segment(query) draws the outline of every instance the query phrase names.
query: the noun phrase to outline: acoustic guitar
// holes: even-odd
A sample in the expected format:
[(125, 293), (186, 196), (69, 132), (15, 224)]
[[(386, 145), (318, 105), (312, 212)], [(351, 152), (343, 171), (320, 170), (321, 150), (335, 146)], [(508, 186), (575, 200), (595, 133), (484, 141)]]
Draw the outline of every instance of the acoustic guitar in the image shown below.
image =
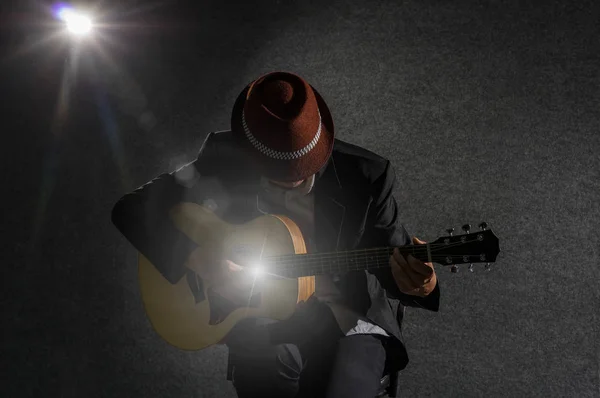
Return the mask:
[[(390, 266), (388, 262), (394, 247), (384, 247), (325, 253), (306, 253), (306, 246), (301, 231), (290, 218), (280, 215), (263, 215), (245, 224), (230, 224), (222, 220), (210, 210), (198, 204), (185, 202), (177, 205), (169, 213), (176, 227), (194, 241), (211, 258), (229, 259), (254, 271), (254, 284), (247, 303), (236, 304), (218, 295), (210, 284), (200, 278), (191, 269), (177, 284), (170, 284), (143, 254), (139, 255), (138, 273), (142, 298), (147, 315), (157, 333), (170, 344), (185, 350), (198, 350), (221, 342), (237, 322), (248, 317), (270, 318), (276, 320), (288, 319), (295, 310), (298, 302), (308, 299), (315, 290), (315, 275), (364, 270)], [(433, 262), (454, 267), (462, 263), (494, 263), (500, 250), (498, 238), (482, 223), (478, 232), (470, 233), (468, 228), (462, 227), (467, 234), (456, 236), (449, 235), (423, 245), (410, 245), (399, 247), (400, 252), (410, 254), (424, 262)]]

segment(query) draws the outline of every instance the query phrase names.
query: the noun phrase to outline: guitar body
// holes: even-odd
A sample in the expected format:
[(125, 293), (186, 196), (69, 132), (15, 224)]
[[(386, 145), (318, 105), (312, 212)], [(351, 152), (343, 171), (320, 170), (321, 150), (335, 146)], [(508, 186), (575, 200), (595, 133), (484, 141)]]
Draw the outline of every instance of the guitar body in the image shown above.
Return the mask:
[[(209, 283), (201, 280), (191, 271), (176, 284), (170, 284), (146, 257), (139, 254), (138, 272), (141, 294), (146, 312), (154, 329), (167, 342), (181, 349), (198, 350), (220, 342), (240, 320), (250, 317), (257, 317), (284, 320), (292, 315), (298, 302), (307, 299), (315, 290), (315, 276), (287, 279), (256, 276), (256, 285), (246, 306), (234, 305), (213, 292)], [(207, 258), (228, 259), (242, 265), (270, 256), (306, 253), (306, 247), (300, 230), (291, 219), (280, 215), (267, 215), (259, 217), (245, 224), (237, 225), (226, 223), (209, 210), (195, 203), (180, 203), (171, 210), (170, 215), (177, 228), (205, 250)]]
[[(355, 271), (389, 267), (389, 258), (394, 248), (390, 247), (351, 250), (344, 252), (307, 254), (304, 239), (298, 226), (289, 218), (281, 215), (263, 215), (244, 224), (230, 224), (221, 219), (211, 211), (197, 204), (183, 202), (171, 209), (170, 216), (175, 226), (199, 246), (201, 257), (211, 265), (226, 258), (242, 266), (253, 267), (263, 259), (266, 272), (258, 275), (246, 274), (250, 283), (248, 290), (236, 290), (244, 296), (243, 301), (233, 302), (219, 295), (209, 281), (204, 281), (191, 269), (177, 284), (170, 284), (146, 257), (139, 255), (138, 274), (142, 299), (152, 326), (161, 337), (174, 346), (186, 350), (198, 350), (221, 342), (239, 321), (252, 317), (282, 320), (289, 318), (294, 312), (298, 302), (307, 300), (315, 291), (315, 277), (306, 275), (326, 274), (333, 270)], [(436, 241), (420, 245), (408, 245), (397, 248), (405, 255), (410, 254), (423, 262), (434, 262), (445, 265), (485, 262), (487, 270), (500, 251), (498, 238), (487, 227), (487, 223), (483, 222), (479, 225), (481, 231), (469, 233), (470, 225), (464, 224), (465, 235), (440, 237)], [(329, 303), (343, 333), (356, 324), (359, 315), (347, 308)], [(269, 274), (274, 270), (278, 275)]]

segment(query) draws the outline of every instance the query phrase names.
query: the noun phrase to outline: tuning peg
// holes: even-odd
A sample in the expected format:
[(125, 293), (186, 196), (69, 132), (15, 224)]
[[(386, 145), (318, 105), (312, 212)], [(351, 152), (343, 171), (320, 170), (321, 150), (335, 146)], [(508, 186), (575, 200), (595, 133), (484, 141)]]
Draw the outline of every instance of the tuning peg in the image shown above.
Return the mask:
[(483, 222), (479, 224), (479, 228), (483, 231), (486, 230), (486, 229), (488, 225), (486, 222)]
[(491, 269), (490, 263), (488, 261), (485, 266), (485, 269), (488, 271), (492, 270)]
[(470, 224), (466, 224), (462, 226), (462, 230), (464, 231), (468, 234), (470, 230), (471, 226)]
[(454, 228), (450, 228), (445, 231), (448, 233), (451, 237), (454, 231)]
[(459, 265), (455, 264), (451, 266), (451, 272), (453, 273), (457, 273), (459, 270), (458, 266)]
[(470, 263), (469, 270), (470, 272), (474, 272), (473, 267), (473, 263)]

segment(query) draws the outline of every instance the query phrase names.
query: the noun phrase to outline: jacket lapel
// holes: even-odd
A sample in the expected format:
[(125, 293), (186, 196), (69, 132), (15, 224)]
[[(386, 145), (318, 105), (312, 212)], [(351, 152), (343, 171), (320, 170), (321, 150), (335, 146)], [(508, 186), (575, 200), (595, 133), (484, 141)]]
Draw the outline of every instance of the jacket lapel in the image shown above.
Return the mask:
[(335, 164), (333, 152), (327, 163), (317, 174), (315, 182), (315, 229), (316, 247), (318, 252), (339, 251), (342, 247), (342, 229), (345, 217), (346, 207), (343, 201), (343, 192)]

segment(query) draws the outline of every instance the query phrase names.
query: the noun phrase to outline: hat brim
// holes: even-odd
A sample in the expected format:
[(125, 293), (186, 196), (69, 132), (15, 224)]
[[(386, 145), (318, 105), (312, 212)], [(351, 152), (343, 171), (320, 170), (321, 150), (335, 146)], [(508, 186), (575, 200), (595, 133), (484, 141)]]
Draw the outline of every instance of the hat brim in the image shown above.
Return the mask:
[(310, 86), (314, 93), (321, 116), (321, 135), (316, 145), (309, 153), (294, 161), (272, 159), (265, 156), (253, 147), (245, 134), (242, 123), (242, 113), (249, 89), (252, 83), (249, 83), (242, 91), (237, 98), (232, 109), (231, 124), (232, 133), (237, 144), (245, 150), (256, 162), (258, 169), (263, 176), (277, 181), (288, 182), (300, 181), (318, 172), (327, 162), (333, 150), (335, 133), (333, 119), (329, 108), (323, 98), (314, 87)]

